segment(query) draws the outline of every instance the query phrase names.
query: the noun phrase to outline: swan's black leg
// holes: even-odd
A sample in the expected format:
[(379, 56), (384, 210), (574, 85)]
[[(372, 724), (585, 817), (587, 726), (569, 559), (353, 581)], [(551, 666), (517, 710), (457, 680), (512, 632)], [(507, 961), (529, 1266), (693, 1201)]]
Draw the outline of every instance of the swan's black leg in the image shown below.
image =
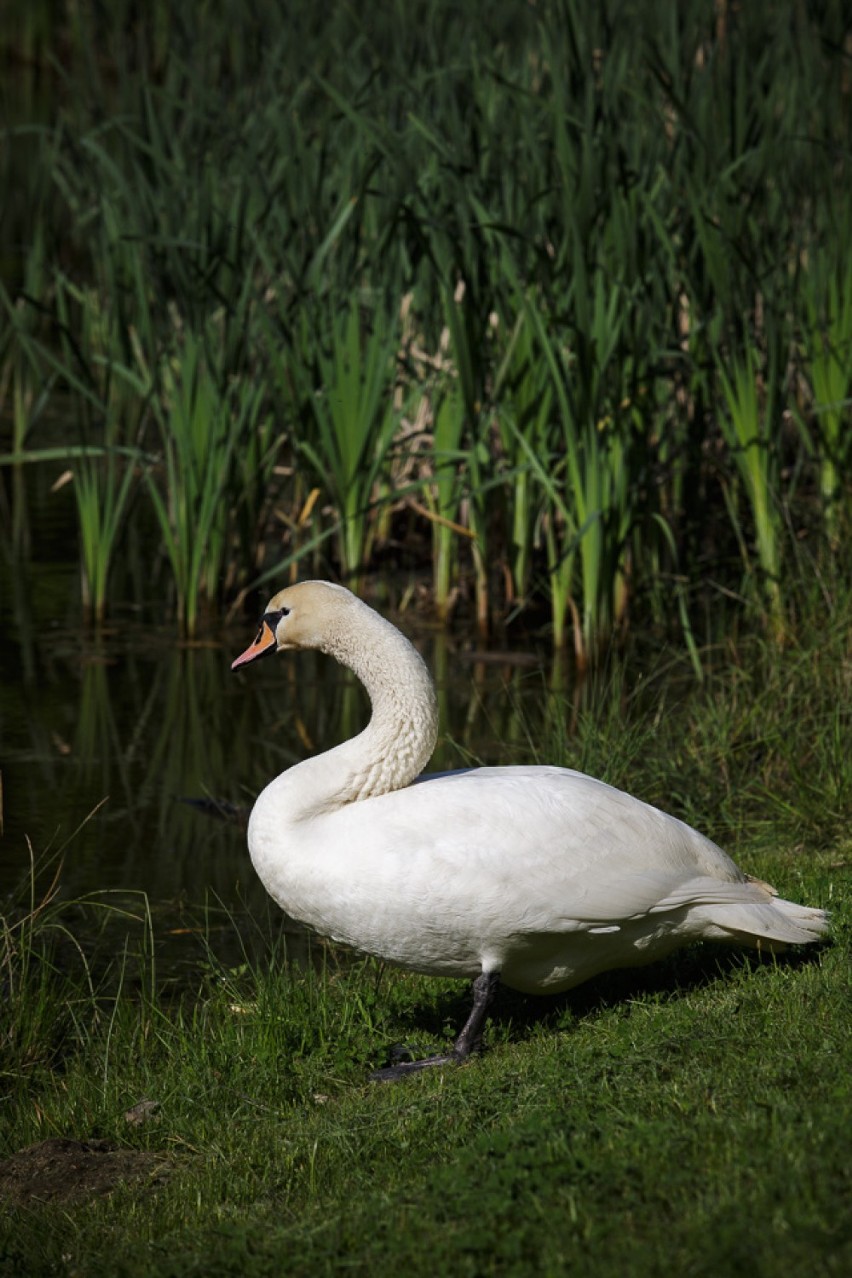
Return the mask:
[(499, 972), (483, 972), (473, 981), (473, 1004), (470, 1014), (455, 1043), (452, 1054), (457, 1061), (461, 1061), (480, 1048), (485, 1014), (491, 1002), (499, 982)]
[(451, 1053), (438, 1055), (415, 1061), (405, 1061), (374, 1072), (371, 1076), (372, 1081), (392, 1081), (428, 1067), (460, 1063), (480, 1048), (485, 1014), (499, 982), (499, 972), (483, 973), (473, 981), (473, 1006), (466, 1022), (457, 1038)]

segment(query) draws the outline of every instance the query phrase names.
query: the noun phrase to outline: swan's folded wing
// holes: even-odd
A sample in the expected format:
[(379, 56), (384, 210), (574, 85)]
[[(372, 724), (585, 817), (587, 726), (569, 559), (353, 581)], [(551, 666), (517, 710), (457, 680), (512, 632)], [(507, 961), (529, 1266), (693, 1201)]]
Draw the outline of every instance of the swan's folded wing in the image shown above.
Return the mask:
[(743, 881), (726, 881), (705, 877), (678, 880), (670, 873), (649, 870), (596, 882), (574, 884), (571, 899), (560, 903), (567, 918), (582, 926), (625, 923), (640, 917), (677, 911), (698, 906), (765, 904), (773, 899), (765, 888)]
[(638, 919), (680, 914), (679, 924), (695, 937), (738, 938), (752, 941), (762, 937), (782, 945), (809, 943), (822, 937), (828, 931), (828, 917), (823, 910), (798, 905), (780, 898), (769, 885), (754, 880), (728, 881), (700, 876), (675, 882), (663, 875), (649, 872), (602, 884), (596, 884), (582, 891), (569, 907), (566, 930), (584, 930), (594, 934), (614, 932)]

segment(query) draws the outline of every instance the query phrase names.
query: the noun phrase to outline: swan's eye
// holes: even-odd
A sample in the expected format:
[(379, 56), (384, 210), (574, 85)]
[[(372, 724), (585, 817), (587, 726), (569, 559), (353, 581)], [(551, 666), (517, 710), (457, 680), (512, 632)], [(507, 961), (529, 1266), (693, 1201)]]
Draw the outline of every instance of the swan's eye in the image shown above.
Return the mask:
[(262, 619), (261, 628), (261, 634), (265, 623), (274, 633), (276, 631), (278, 624), (282, 618), (289, 615), (290, 610), (287, 608), (281, 608), (277, 610), (267, 612)]

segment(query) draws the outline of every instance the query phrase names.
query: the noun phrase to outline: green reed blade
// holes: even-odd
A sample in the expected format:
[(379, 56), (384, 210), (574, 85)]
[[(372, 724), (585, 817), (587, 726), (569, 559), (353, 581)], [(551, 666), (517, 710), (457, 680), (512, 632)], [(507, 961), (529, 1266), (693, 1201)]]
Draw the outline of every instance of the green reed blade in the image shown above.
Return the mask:
[(458, 534), (454, 529), (461, 524), (460, 509), (464, 491), (466, 454), (462, 446), (466, 416), (464, 404), (456, 381), (448, 379), (445, 387), (438, 391), (433, 411), (431, 462), (432, 474), (423, 486), (426, 499), (436, 518), (431, 523), (432, 547), (432, 576), (435, 609), (439, 618), (446, 619), (451, 610), (454, 581), (458, 571), (457, 558)]
[(120, 532), (128, 511), (135, 475), (133, 466), (109, 450), (102, 459), (88, 457), (80, 458), (73, 470), (74, 492), (80, 529), (82, 578), (82, 600), (84, 609), (99, 626), (103, 622), (107, 606), (108, 582)]
[(838, 546), (843, 530), (843, 500), (852, 454), (852, 262), (848, 250), (838, 254), (824, 250), (816, 252), (804, 275), (803, 288), (806, 317), (804, 348), (805, 365), (811, 380), (813, 395), (813, 411), (820, 443), (820, 485), (828, 534), (832, 543)]
[(727, 411), (720, 416), (720, 424), (746, 495), (753, 523), (758, 561), (763, 575), (763, 586), (774, 630), (780, 635), (783, 629), (783, 615), (780, 576), (781, 561), (780, 538), (782, 529), (779, 504), (780, 456), (777, 421), (774, 371), (770, 365), (760, 369), (758, 352), (749, 344), (744, 357), (731, 360), (725, 368), (719, 363), (718, 372)]

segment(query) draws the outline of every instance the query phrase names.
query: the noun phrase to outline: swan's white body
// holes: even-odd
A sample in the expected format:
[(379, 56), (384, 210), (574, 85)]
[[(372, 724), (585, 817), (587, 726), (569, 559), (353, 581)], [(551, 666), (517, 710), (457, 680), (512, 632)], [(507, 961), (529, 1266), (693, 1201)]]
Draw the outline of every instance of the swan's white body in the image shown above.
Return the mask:
[(779, 899), (766, 884), (747, 878), (720, 848), (682, 822), (587, 775), (557, 767), (483, 768), (412, 784), (433, 751), (438, 722), (432, 681), (418, 653), (398, 630), (345, 589), (321, 582), (306, 582), (281, 592), (271, 600), (260, 634), (235, 666), (276, 648), (318, 648), (352, 668), (370, 693), (374, 713), (367, 728), (351, 741), (288, 769), (265, 788), (252, 810), (248, 835), (251, 858), (265, 887), (287, 914), (325, 936), (419, 972), (464, 977), (495, 973), (512, 988), (530, 992), (559, 991), (608, 969), (651, 962), (690, 940), (710, 937), (774, 949), (815, 940), (827, 930), (825, 913)]

